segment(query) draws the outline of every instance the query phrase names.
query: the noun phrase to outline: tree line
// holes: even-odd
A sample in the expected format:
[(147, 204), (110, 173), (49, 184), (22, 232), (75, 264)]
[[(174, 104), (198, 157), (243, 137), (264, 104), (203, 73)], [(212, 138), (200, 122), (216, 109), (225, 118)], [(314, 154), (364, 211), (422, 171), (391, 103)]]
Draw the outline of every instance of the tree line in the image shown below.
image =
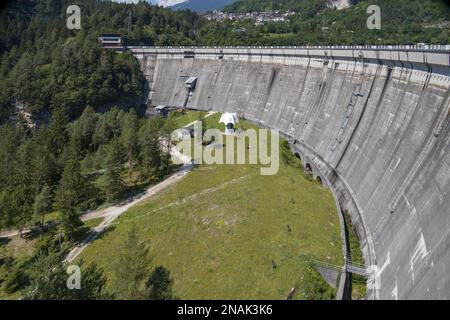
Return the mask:
[(112, 299), (129, 300), (170, 300), (177, 299), (173, 290), (173, 278), (169, 270), (163, 266), (154, 263), (148, 245), (139, 241), (136, 229), (132, 224), (126, 239), (117, 255), (118, 258), (111, 263), (110, 278), (106, 277), (104, 270), (95, 263), (86, 264), (82, 259), (73, 265), (79, 268), (73, 273), (69, 272), (68, 265), (63, 262), (69, 247), (64, 245), (58, 245), (51, 236), (47, 234), (39, 240), (35, 254), (27, 260), (15, 265), (10, 256), (8, 261), (0, 261), (0, 270), (3, 268), (7, 270), (4, 274), (0, 274), (0, 282), (3, 286), (3, 290), (9, 294), (19, 293), (24, 300), (108, 300)]
[[(25, 124), (21, 125), (4, 124), (0, 126), (0, 230), (15, 228), (22, 230), (26, 227), (34, 229), (29, 237), (39, 237), (33, 256), (25, 261), (16, 261), (10, 256), (0, 256), (0, 284), (7, 293), (21, 292), (28, 299), (168, 299), (172, 297), (169, 288), (172, 282), (169, 271), (160, 265), (150, 270), (151, 260), (146, 246), (138, 241), (135, 229), (130, 230), (129, 239), (114, 269), (116, 274), (113, 288), (106, 288), (106, 278), (100, 268), (93, 264), (87, 265), (81, 263), (83, 286), (82, 290), (69, 290), (66, 285), (67, 273), (63, 260), (71, 248), (87, 235), (80, 217), (83, 212), (107, 203), (112, 204), (128, 197), (149, 184), (160, 180), (174, 169), (170, 161), (169, 149), (163, 147), (162, 141), (167, 140), (175, 126), (174, 117), (165, 120), (161, 118), (147, 119), (139, 118), (134, 109), (125, 111), (115, 107), (104, 113), (97, 113), (88, 105), (77, 120), (71, 122), (64, 113), (56, 112), (48, 126), (31, 128)], [(46, 215), (56, 210), (58, 214), (54, 226), (45, 222)]]
[(64, 113), (55, 112), (49, 126), (42, 126), (37, 129), (9, 124), (0, 125), (0, 229), (17, 227), (21, 229), (30, 224), (43, 224), (44, 215), (54, 210), (59, 210), (64, 234), (69, 239), (81, 225), (80, 212), (95, 208), (103, 203), (112, 203), (126, 196), (129, 190), (140, 184), (150, 183), (161, 178), (172, 170), (168, 150), (161, 148), (161, 137), (169, 135), (174, 128), (172, 119), (165, 121), (160, 118), (150, 120), (139, 118), (133, 108), (126, 112), (116, 107), (105, 113), (96, 113), (92, 107), (88, 106), (76, 121), (70, 122)]
[[(204, 17), (189, 10), (174, 11), (153, 5), (143, 1), (136, 4), (127, 4), (96, 0), (32, 0), (12, 0), (0, 13), (0, 123), (7, 121), (15, 114), (17, 103), (23, 103), (27, 112), (46, 121), (54, 111), (61, 109), (72, 119), (76, 119), (88, 104), (98, 109), (114, 104), (129, 106), (139, 104), (145, 83), (137, 62), (129, 52), (120, 54), (99, 48), (97, 37), (104, 32), (120, 33), (127, 45), (216, 45), (342, 45), (365, 44), (415, 44), (420, 42), (445, 45), (450, 37), (450, 9), (444, 1), (421, 0), (374, 0), (352, 1), (353, 5), (346, 9), (338, 10), (327, 8), (327, 0), (309, 0), (303, 1), (239, 0), (224, 10), (242, 12), (269, 10), (294, 10), (298, 13), (285, 22), (274, 22), (257, 25), (252, 20), (234, 21), (209, 21)], [(67, 30), (66, 25), (66, 9), (69, 4), (78, 4), (81, 9), (81, 30)], [(366, 26), (368, 15), (366, 11), (369, 5), (378, 5), (382, 10), (381, 16), (382, 28), (378, 30), (369, 30)]]

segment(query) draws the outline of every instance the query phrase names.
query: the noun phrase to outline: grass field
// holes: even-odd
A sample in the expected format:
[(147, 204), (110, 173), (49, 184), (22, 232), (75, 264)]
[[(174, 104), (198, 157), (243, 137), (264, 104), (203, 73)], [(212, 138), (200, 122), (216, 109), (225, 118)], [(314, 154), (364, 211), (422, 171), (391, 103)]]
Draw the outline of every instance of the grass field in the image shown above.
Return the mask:
[(208, 113), (204, 112), (188, 111), (184, 114), (179, 114), (175, 113), (170, 115), (174, 117), (175, 124), (177, 128), (180, 128), (197, 120), (201, 117), (205, 116)]
[[(337, 265), (343, 264), (339, 222), (332, 193), (318, 183), (307, 178), (300, 168), (300, 164), (291, 165), (281, 164), (279, 174), (272, 176), (261, 176), (259, 165), (222, 165), (198, 166), (179, 183), (163, 191), (155, 197), (137, 205), (119, 218), (113, 226), (85, 250), (80, 258), (88, 262), (94, 261), (104, 268), (110, 284), (112, 279), (111, 266), (120, 254), (121, 245), (126, 238), (129, 229), (134, 225), (141, 240), (149, 245), (154, 265), (163, 265), (170, 270), (174, 280), (175, 295), (182, 299), (285, 299), (293, 286), (300, 289), (294, 298), (302, 298), (301, 291), (304, 268), (304, 257), (308, 256)], [(208, 118), (208, 127), (216, 127), (218, 114)], [(179, 118), (180, 123), (189, 123), (191, 119)]]

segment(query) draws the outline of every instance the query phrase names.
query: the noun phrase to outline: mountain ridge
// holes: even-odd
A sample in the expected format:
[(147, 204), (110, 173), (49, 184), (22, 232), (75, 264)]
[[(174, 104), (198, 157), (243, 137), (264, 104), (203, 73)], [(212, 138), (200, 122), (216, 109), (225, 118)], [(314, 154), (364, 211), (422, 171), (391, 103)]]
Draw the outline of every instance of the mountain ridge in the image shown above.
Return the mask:
[(189, 0), (182, 2), (168, 7), (175, 10), (191, 9), (190, 10), (198, 12), (205, 12), (220, 9), (235, 2), (237, 0), (213, 0), (215, 1), (207, 0)]

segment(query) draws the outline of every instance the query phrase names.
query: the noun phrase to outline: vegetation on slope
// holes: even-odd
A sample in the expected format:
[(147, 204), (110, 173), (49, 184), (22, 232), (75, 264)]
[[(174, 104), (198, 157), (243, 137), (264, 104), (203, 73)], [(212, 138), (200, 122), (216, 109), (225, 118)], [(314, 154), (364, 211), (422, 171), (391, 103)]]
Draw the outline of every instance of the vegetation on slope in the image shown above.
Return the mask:
[[(347, 213), (345, 219), (347, 227), (349, 244), (349, 249), (352, 260), (352, 263), (358, 266), (364, 266), (364, 259), (361, 251), (358, 237), (349, 217)], [(366, 294), (367, 284), (366, 285), (367, 280), (364, 276), (353, 274), (351, 276), (351, 296), (353, 300), (361, 300), (365, 298)]]
[[(114, 272), (113, 266), (121, 257), (118, 251), (132, 229), (138, 238), (148, 245), (152, 258), (152, 265), (164, 265), (170, 270), (173, 277), (173, 290), (175, 295), (183, 299), (259, 299), (263, 298), (286, 299), (292, 287), (298, 288), (295, 299), (332, 299), (335, 293), (304, 260), (305, 255), (337, 265), (343, 264), (339, 224), (334, 201), (331, 193), (317, 182), (307, 179), (301, 168), (300, 161), (293, 156), (281, 164), (279, 174), (272, 176), (260, 176), (260, 165), (200, 165), (176, 185), (170, 187), (153, 198), (135, 206), (117, 220), (110, 230), (86, 249), (80, 258), (96, 263), (103, 268), (108, 279), (113, 278)], [(216, 127), (220, 114), (208, 118), (207, 127)], [(107, 286), (113, 289), (116, 285), (110, 280)]]
[(110, 204), (128, 197), (150, 183), (160, 180), (173, 169), (167, 151), (160, 149), (159, 139), (172, 131), (162, 119), (140, 120), (134, 111), (125, 112), (115, 108), (104, 114), (96, 114), (92, 108), (87, 108), (76, 122), (69, 123), (63, 115), (56, 114), (48, 127), (43, 126), (33, 133), (8, 124), (0, 126), (0, 230), (8, 228), (17, 228), (22, 229), (47, 222), (45, 215), (55, 210), (59, 211), (57, 219), (61, 224), (64, 237), (70, 238), (81, 225), (79, 218), (80, 213), (106, 203)]
[[(171, 164), (167, 150), (160, 149), (160, 139), (172, 132), (171, 121), (164, 122), (160, 117), (152, 120), (138, 118), (133, 109), (127, 113), (114, 107), (111, 111), (101, 114), (95, 113), (91, 107), (85, 109), (80, 118), (70, 123), (57, 113), (48, 127), (43, 126), (33, 133), (8, 124), (0, 126), (0, 221), (0, 230), (8, 228), (24, 229), (31, 228), (32, 232), (12, 243), (19, 243), (31, 253), (23, 259), (10, 254), (8, 240), (0, 250), (0, 288), (8, 294), (14, 294), (25, 289), (35, 280), (39, 283), (39, 279), (33, 279), (37, 274), (30, 273), (37, 260), (54, 265), (58, 259), (67, 253), (67, 249), (83, 239), (93, 224), (89, 221), (85, 226), (80, 220), (80, 214), (85, 211), (102, 205), (113, 204), (141, 191), (145, 187), (162, 179), (176, 168)], [(40, 243), (36, 250), (33, 240), (40, 236)], [(55, 256), (48, 256), (48, 261), (44, 257), (53, 251)]]
[[(39, 118), (47, 119), (49, 114), (59, 110), (73, 119), (79, 116), (86, 106), (90, 105), (99, 110), (112, 105), (137, 106), (144, 85), (143, 78), (137, 63), (130, 53), (119, 54), (98, 48), (97, 37), (104, 32), (121, 33), (126, 44), (143, 45), (292, 45), (385, 44), (447, 43), (450, 38), (450, 10), (443, 1), (398, 0), (394, 2), (385, 0), (361, 1), (347, 9), (341, 10), (326, 9), (325, 0), (293, 1), (278, 1), (256, 0), (235, 2), (228, 10), (243, 11), (270, 9), (293, 9), (299, 12), (286, 22), (265, 23), (257, 26), (251, 20), (218, 22), (209, 20), (188, 10), (176, 11), (153, 6), (146, 2), (130, 5), (104, 1), (78, 0), (74, 3), (81, 7), (82, 30), (67, 30), (66, 25), (66, 7), (74, 1), (64, 0), (12, 0), (0, 13), (0, 124), (15, 114), (17, 105), (24, 105), (26, 111)], [(382, 10), (382, 30), (370, 30), (366, 28), (367, 7), (372, 4), (378, 4)]]
[(257, 11), (259, 12), (263, 11), (278, 10), (286, 10), (297, 11), (301, 13), (307, 11), (312, 16), (320, 11), (325, 9), (327, 4), (328, 0), (308, 0), (304, 1), (290, 0), (280, 0), (276, 1), (270, 0), (239, 0), (224, 8), (224, 11), (229, 12), (239, 12), (244, 13)]
[[(177, 13), (142, 2), (136, 5), (128, 5), (96, 0), (92, 1), (82, 0), (75, 1), (63, 0), (13, 0), (0, 13), (0, 123), (5, 122), (16, 113), (15, 107), (17, 102), (25, 106), (25, 111), (38, 118), (48, 119), (48, 112), (62, 112), (72, 119), (76, 119), (89, 104), (98, 110), (114, 105), (139, 107), (140, 100), (144, 84), (143, 77), (137, 62), (130, 53), (117, 54), (113, 51), (101, 49), (96, 38), (103, 32), (114, 32), (123, 34), (125, 41), (136, 44), (192, 44), (193, 30), (200, 19), (198, 15), (187, 12)], [(75, 3), (81, 7), (81, 30), (67, 30), (66, 25), (66, 7)], [(133, 17), (133, 28), (129, 33), (127, 28), (130, 9)]]
[[(60, 263), (72, 242), (59, 243), (59, 228), (51, 228), (42, 235), (30, 235), (28, 240), (17, 239), (2, 245), (0, 255), (0, 293), (3, 298), (54, 299), (110, 299), (171, 299), (175, 297), (186, 298), (270, 298), (285, 299), (292, 286), (297, 288), (296, 299), (333, 299), (335, 292), (304, 259), (305, 254), (338, 265), (342, 264), (339, 225), (331, 193), (302, 172), (299, 161), (282, 145), (283, 164), (277, 176), (260, 176), (259, 165), (247, 166), (200, 166), (177, 185), (166, 190), (153, 199), (132, 208), (86, 250), (81, 258), (90, 264), (80, 263), (83, 272), (89, 272), (86, 290), (75, 294), (63, 288), (63, 274)], [(96, 133), (105, 129), (102, 121), (109, 126), (109, 132), (119, 132), (116, 139), (123, 139), (125, 133), (113, 124), (122, 123), (131, 115), (115, 110), (103, 115), (91, 114), (67, 125), (69, 141), (80, 141), (80, 173), (87, 183), (95, 185), (96, 175), (91, 172), (99, 169), (101, 176), (107, 172), (95, 159), (109, 157), (100, 155), (104, 143), (95, 148)], [(183, 116), (170, 117), (162, 128), (172, 121), (184, 126), (199, 117), (196, 113), (190, 112)], [(153, 126), (162, 119), (139, 121), (138, 137), (148, 125)], [(216, 126), (219, 114), (207, 119), (207, 127)], [(21, 243), (18, 257), (12, 254), (12, 243)], [(44, 265), (56, 272), (49, 274), (37, 271)], [(140, 161), (136, 159), (135, 171), (143, 170)], [(107, 141), (107, 146), (115, 139), (113, 134)], [(51, 279), (47, 286), (43, 285), (43, 279)], [(86, 223), (90, 228), (100, 221)], [(128, 176), (128, 170), (124, 167), (123, 178)], [(50, 214), (54, 218), (66, 213)], [(94, 123), (89, 124), (89, 119), (94, 119)]]
[[(225, 9), (230, 12), (245, 12), (271, 10), (293, 10), (298, 13), (291, 17), (289, 22), (266, 23), (260, 26), (254, 27), (252, 21), (243, 22), (238, 25), (247, 29), (247, 33), (237, 38), (252, 38), (257, 44), (272, 45), (301, 45), (312, 44), (329, 45), (372, 44), (376, 45), (385, 44), (414, 44), (418, 43), (447, 44), (450, 38), (450, 7), (445, 1), (421, 0), (399, 0), (394, 2), (387, 0), (373, 0), (353, 1), (355, 4), (346, 9), (339, 10), (333, 9), (327, 9), (327, 0), (312, 0), (304, 1), (282, 0), (278, 1), (266, 0), (240, 0)], [(381, 30), (368, 30), (367, 25), (367, 8), (371, 5), (378, 5), (381, 10)], [(232, 25), (238, 24), (228, 22)]]

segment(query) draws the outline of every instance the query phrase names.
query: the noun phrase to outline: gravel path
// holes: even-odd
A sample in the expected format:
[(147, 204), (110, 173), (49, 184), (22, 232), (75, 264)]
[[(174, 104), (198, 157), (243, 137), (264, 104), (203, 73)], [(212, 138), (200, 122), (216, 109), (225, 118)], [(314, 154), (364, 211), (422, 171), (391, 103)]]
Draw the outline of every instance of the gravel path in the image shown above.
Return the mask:
[(181, 159), (183, 163), (182, 169), (161, 182), (151, 187), (141, 194), (129, 199), (125, 204), (114, 206), (87, 214), (82, 217), (82, 220), (85, 221), (101, 217), (105, 218), (98, 226), (94, 228), (87, 238), (84, 239), (81, 244), (72, 249), (66, 257), (65, 262), (73, 262), (84, 250), (94, 240), (122, 214), (130, 208), (140, 202), (153, 196), (159, 192), (176, 183), (184, 177), (192, 168), (192, 164), (190, 158), (182, 154), (176, 149), (172, 148), (171, 153), (172, 155)]

